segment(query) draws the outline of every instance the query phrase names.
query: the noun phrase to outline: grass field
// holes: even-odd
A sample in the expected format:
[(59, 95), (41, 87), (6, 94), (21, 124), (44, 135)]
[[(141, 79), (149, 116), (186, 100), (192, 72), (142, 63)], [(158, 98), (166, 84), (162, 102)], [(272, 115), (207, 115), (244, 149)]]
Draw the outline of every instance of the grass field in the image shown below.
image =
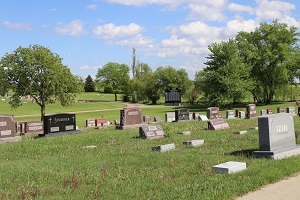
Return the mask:
[[(106, 117), (111, 121), (119, 118), (120, 108), (125, 107), (119, 102), (98, 102), (96, 103), (78, 103), (67, 108), (51, 105), (46, 113), (65, 112), (81, 112), (76, 114), (77, 124), (83, 129), (80, 134), (55, 137), (35, 138), (31, 136), (22, 136), (22, 142), (0, 145), (1, 156), (0, 160), (0, 199), (119, 199), (233, 199), (250, 191), (256, 190), (263, 185), (274, 182), (300, 172), (300, 156), (279, 160), (255, 159), (251, 156), (253, 151), (258, 150), (258, 131), (248, 129), (257, 125), (257, 119), (231, 119), (227, 121), (231, 128), (227, 130), (215, 131), (206, 130), (208, 122), (196, 121), (173, 123), (161, 123), (165, 134), (164, 138), (156, 140), (146, 140), (138, 138), (139, 133), (138, 129), (126, 130), (116, 130), (113, 126), (103, 129), (84, 128), (86, 118)], [(247, 170), (233, 174), (217, 174), (212, 171), (212, 166), (229, 161), (247, 162)], [(142, 109), (143, 115), (158, 116), (164, 117), (164, 112), (173, 111), (177, 107), (147, 107)], [(28, 103), (23, 107), (15, 111), (16, 116), (27, 114), (39, 114), (39, 110)], [(170, 143), (174, 143), (177, 150), (161, 153), (152, 151), (151, 147)], [(295, 106), (293, 101), (265, 106), (258, 106), (256, 111), (271, 108), (275, 114), (277, 107)], [(193, 139), (204, 139), (204, 145), (197, 147), (185, 147), (182, 142)], [(206, 113), (206, 107), (198, 105), (185, 105), (191, 112)], [(39, 116), (27, 117), (17, 117), (16, 120), (23, 121), (29, 121), (40, 117)], [(300, 117), (294, 116), (295, 130), (300, 130)], [(249, 130), (245, 135), (237, 135), (232, 133), (241, 130)], [(191, 135), (179, 135), (177, 131), (187, 131), (192, 131)], [(93, 108), (102, 111), (90, 112), (82, 112)], [(221, 109), (221, 115), (225, 116), (226, 109)], [(114, 107), (117, 110), (102, 110)], [(2, 102), (0, 108), (8, 105)], [(88, 146), (96, 146), (96, 148), (85, 148)]]

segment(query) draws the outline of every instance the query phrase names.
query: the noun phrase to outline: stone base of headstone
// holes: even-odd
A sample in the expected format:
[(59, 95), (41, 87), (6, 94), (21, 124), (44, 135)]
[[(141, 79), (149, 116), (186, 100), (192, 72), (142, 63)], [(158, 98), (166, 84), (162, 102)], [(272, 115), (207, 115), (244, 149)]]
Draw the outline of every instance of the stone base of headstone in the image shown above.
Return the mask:
[(300, 155), (300, 145), (298, 145), (291, 147), (281, 148), (277, 150), (271, 151), (255, 151), (253, 152), (253, 156), (256, 158), (270, 158), (276, 160), (278, 160), (286, 158), (293, 156)]
[(183, 145), (191, 146), (195, 147), (200, 146), (204, 144), (204, 140), (192, 140), (184, 142), (183, 141)]
[(69, 135), (81, 133), (81, 130), (75, 130), (73, 131), (58, 132), (56, 132), (45, 134), (38, 134), (39, 137), (47, 137), (58, 136)]
[(167, 102), (169, 103), (165, 103), (165, 106), (181, 106), (181, 103), (173, 102), (174, 103)]
[(248, 130), (242, 130), (244, 131), (239, 131), (233, 133), (235, 134), (242, 135), (248, 132), (246, 131)]
[(168, 144), (152, 147), (153, 152), (154, 151), (158, 151), (163, 152), (175, 149), (175, 147), (174, 143), (170, 143), (172, 144)]
[(229, 174), (241, 171), (246, 169), (246, 163), (242, 162), (238, 162), (230, 161), (228, 162), (227, 162), (217, 165), (213, 166), (212, 168), (214, 172), (221, 173)]
[(180, 131), (182, 132), (179, 132), (177, 133), (183, 135), (187, 135), (191, 134), (191, 131)]
[(123, 125), (116, 126), (116, 130), (117, 129), (121, 130), (132, 129), (141, 127), (146, 124), (135, 124), (133, 125), (127, 125), (121, 126)]
[(14, 137), (0, 138), (0, 144), (9, 143), (14, 142), (18, 142), (22, 140), (22, 137), (20, 136), (16, 136)]

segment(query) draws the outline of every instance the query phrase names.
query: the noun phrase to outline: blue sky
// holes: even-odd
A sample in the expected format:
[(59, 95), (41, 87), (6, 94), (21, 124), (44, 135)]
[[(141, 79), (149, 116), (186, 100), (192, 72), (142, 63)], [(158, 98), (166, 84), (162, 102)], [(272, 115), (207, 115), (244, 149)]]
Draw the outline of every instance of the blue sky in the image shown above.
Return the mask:
[(78, 75), (84, 78), (88, 75), (95, 77), (97, 70), (108, 62), (115, 62), (131, 66), (132, 60), (132, 48), (136, 48), (136, 54), (138, 61), (146, 63), (154, 70), (160, 66), (171, 66), (177, 69), (183, 68), (189, 73), (190, 79), (194, 79), (194, 73), (204, 68), (205, 57), (209, 54), (207, 47), (214, 42), (219, 42), (234, 37), (240, 30), (249, 31), (253, 30), (262, 22), (270, 22), (275, 18), (282, 22), (292, 26), (300, 27), (300, 1), (290, 0), (274, 1), (268, 0), (150, 0), (25, 0), (2, 0), (0, 8), (0, 58), (7, 53), (12, 53), (18, 46), (27, 47), (34, 44), (42, 45), (63, 57), (63, 63), (69, 67), (74, 75)]

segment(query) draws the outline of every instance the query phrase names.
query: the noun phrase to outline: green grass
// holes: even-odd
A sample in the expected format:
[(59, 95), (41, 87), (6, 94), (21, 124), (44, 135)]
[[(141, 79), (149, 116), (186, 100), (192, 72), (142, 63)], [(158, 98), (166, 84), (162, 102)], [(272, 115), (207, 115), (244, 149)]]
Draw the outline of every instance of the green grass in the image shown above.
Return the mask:
[[(77, 103), (65, 109), (57, 104), (47, 106), (47, 113), (77, 112), (76, 117), (77, 124), (83, 131), (79, 134), (54, 137), (36, 138), (29, 136), (22, 136), (22, 142), (0, 145), (1, 156), (0, 161), (0, 199), (158, 199), (231, 199), (257, 189), (263, 185), (277, 181), (300, 172), (300, 156), (280, 160), (256, 159), (252, 158), (252, 152), (258, 149), (258, 131), (248, 129), (257, 125), (257, 119), (233, 119), (227, 120), (231, 128), (227, 130), (215, 131), (206, 130), (207, 122), (197, 121), (173, 123), (161, 123), (165, 133), (166, 138), (155, 140), (138, 139), (139, 129), (125, 130), (117, 130), (112, 126), (106, 129), (84, 128), (86, 119), (104, 117), (111, 121), (119, 119), (120, 109), (125, 106), (119, 102), (90, 102), (88, 103)], [(212, 171), (212, 166), (229, 161), (247, 162), (247, 170), (233, 174), (217, 174)], [(150, 115), (153, 121), (153, 116), (161, 116), (164, 120), (164, 114), (178, 107), (151, 107), (142, 109), (143, 115)], [(17, 116), (28, 114), (39, 114), (38, 106), (29, 102), (13, 112)], [(169, 143), (175, 143), (176, 150), (162, 153), (152, 151), (151, 147)], [(272, 108), (275, 114), (277, 107), (295, 106), (294, 101), (266, 106), (257, 106), (257, 113), (262, 109)], [(204, 139), (204, 145), (197, 147), (189, 147), (182, 145), (182, 142), (194, 139)], [(206, 107), (202, 105), (183, 105), (189, 108), (191, 112), (206, 114)], [(39, 116), (15, 117), (15, 121), (24, 121), (39, 120)], [(0, 106), (2, 114), (11, 114), (10, 109), (5, 102), (0, 102)], [(294, 117), (295, 130), (300, 130), (300, 117)], [(187, 130), (191, 131), (192, 135), (178, 135), (177, 132)], [(245, 135), (237, 135), (232, 133), (241, 130), (249, 130)], [(91, 149), (82, 147), (96, 145), (96, 148)], [(225, 116), (226, 111), (224, 107), (220, 113)], [(89, 110), (98, 110), (100, 111), (82, 112)], [(112, 107), (116, 110), (104, 110)]]

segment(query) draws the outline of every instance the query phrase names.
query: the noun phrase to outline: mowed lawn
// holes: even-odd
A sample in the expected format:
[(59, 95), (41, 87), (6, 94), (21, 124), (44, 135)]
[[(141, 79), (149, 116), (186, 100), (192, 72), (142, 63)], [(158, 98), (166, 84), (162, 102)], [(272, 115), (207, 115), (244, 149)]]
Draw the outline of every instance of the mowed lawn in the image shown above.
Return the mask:
[[(86, 118), (105, 117), (112, 121), (119, 118), (120, 110), (124, 105), (119, 102), (98, 102), (96, 103), (78, 103), (78, 106), (64, 107), (49, 107), (47, 113), (80, 112), (76, 115), (77, 123), (82, 130), (80, 134), (53, 137), (37, 138), (30, 136), (22, 136), (22, 142), (0, 145), (1, 156), (0, 169), (0, 199), (231, 199), (257, 189), (263, 185), (274, 182), (300, 172), (300, 156), (293, 157), (281, 160), (257, 159), (252, 158), (252, 152), (258, 149), (258, 131), (249, 128), (257, 126), (257, 119), (233, 119), (227, 120), (231, 129), (216, 131), (207, 130), (207, 122), (197, 121), (170, 123), (161, 122), (165, 135), (163, 139), (151, 140), (139, 139), (139, 129), (123, 130), (116, 130), (113, 125), (105, 129), (84, 128)], [(212, 166), (229, 161), (247, 162), (247, 170), (233, 174), (217, 174), (212, 171)], [(173, 111), (178, 107), (161, 107), (142, 107), (143, 115), (158, 116), (164, 117), (164, 112)], [(175, 150), (163, 153), (151, 151), (153, 146), (175, 143)], [(258, 115), (260, 110), (271, 108), (275, 114), (277, 107), (295, 106), (293, 101), (269, 106), (257, 106)], [(199, 147), (190, 147), (183, 145), (183, 142), (195, 139), (204, 139), (204, 144)], [(185, 105), (191, 112), (206, 113), (206, 107), (198, 105), (191, 106)], [(295, 131), (300, 129), (300, 117), (294, 116)], [(16, 120), (29, 121), (35, 117), (16, 117)], [(246, 135), (237, 135), (232, 133), (243, 130), (247, 130)], [(178, 131), (191, 131), (191, 135), (179, 135)], [(87, 108), (101, 111), (80, 113)], [(14, 115), (20, 116), (25, 114), (18, 109)], [(221, 114), (225, 118), (226, 108), (221, 108)], [(39, 110), (35, 111), (28, 109), (34, 114), (39, 114)], [(111, 107), (117, 110), (106, 110)], [(91, 105), (99, 105), (94, 109)]]

